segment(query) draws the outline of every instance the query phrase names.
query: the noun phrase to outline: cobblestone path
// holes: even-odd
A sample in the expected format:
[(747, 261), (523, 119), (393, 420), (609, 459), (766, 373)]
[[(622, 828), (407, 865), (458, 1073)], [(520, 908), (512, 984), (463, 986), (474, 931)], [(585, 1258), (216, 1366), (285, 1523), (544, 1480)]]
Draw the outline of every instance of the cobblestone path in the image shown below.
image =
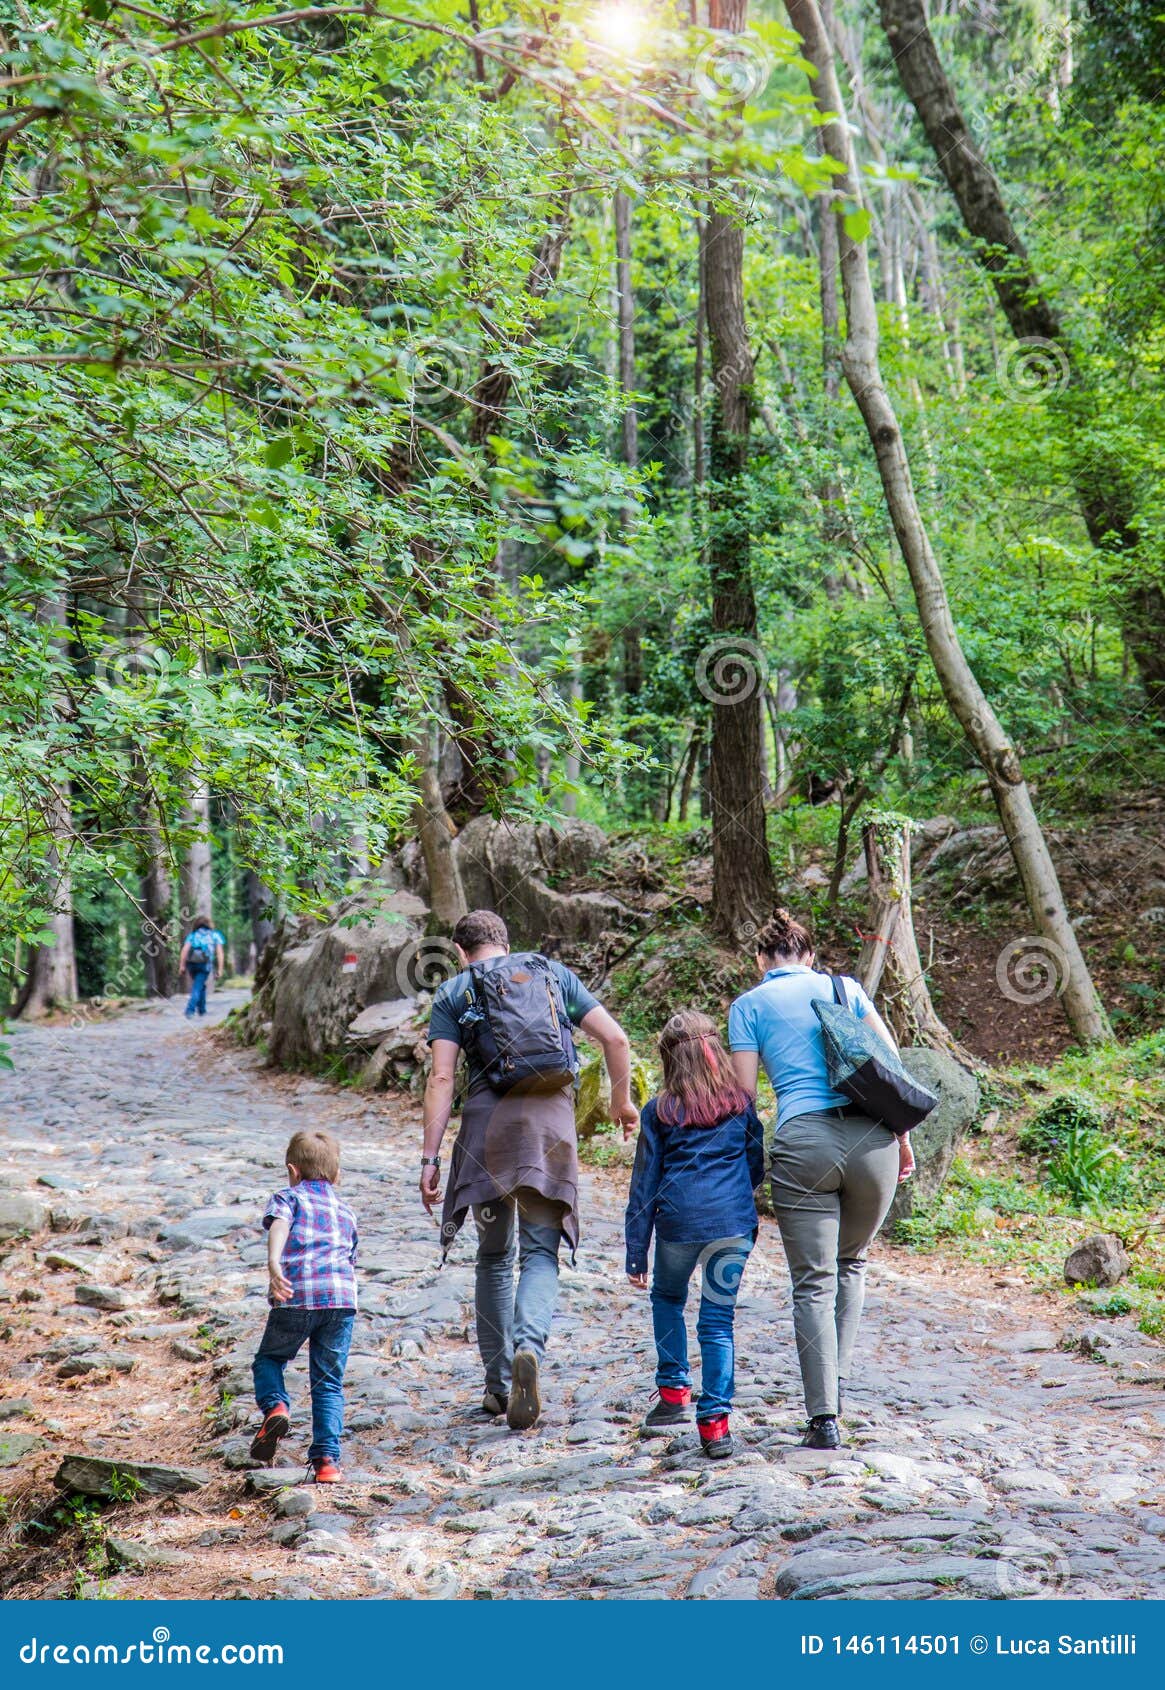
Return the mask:
[[(49, 1556), (10, 1557), (10, 1594), (631, 1598), (1165, 1596), (1164, 1398), (1161, 1351), (1131, 1343), (1119, 1369), (1061, 1346), (1072, 1307), (976, 1269), (958, 1273), (889, 1247), (876, 1251), (859, 1371), (846, 1407), (847, 1448), (831, 1456), (797, 1448), (800, 1417), (784, 1262), (773, 1222), (765, 1221), (739, 1309), (737, 1458), (714, 1466), (701, 1457), (694, 1426), (677, 1439), (640, 1441), (636, 1430), (652, 1393), (647, 1304), (622, 1275), (620, 1169), (584, 1175), (579, 1265), (568, 1267), (544, 1376), (547, 1411), (538, 1430), (517, 1435), (483, 1418), (471, 1322), (472, 1264), (468, 1237), (439, 1271), (438, 1233), (415, 1196), (419, 1138), (414, 1107), (263, 1070), (258, 1057), (183, 1021), (178, 1001), (80, 1025), (16, 1029), (11, 1042), (17, 1071), (0, 1077), (0, 1211), (27, 1221), (0, 1249), (4, 1373), (0, 1406), (0, 1484), (18, 1517), (46, 1495), (64, 1454), (202, 1467), (208, 1480), (184, 1495), (122, 1503), (108, 1512), (100, 1554), (64, 1585)], [(348, 1483), (324, 1493), (304, 1484), (304, 1468), (248, 1472), (250, 1357), (264, 1317), (264, 1244), (257, 1224), (291, 1129), (325, 1123), (343, 1139), (345, 1192), (361, 1221), (362, 1308), (349, 1371)], [(288, 1463), (306, 1453), (306, 1369), (297, 1365)]]

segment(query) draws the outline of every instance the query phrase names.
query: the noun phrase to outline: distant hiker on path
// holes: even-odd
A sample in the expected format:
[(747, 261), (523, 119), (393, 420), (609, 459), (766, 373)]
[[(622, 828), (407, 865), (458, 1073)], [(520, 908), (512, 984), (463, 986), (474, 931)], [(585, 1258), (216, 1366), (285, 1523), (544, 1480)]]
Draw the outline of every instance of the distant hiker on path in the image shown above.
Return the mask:
[(754, 1193), (764, 1178), (763, 1130), (752, 1099), (738, 1082), (713, 1020), (696, 1011), (673, 1014), (658, 1040), (664, 1081), (659, 1094), (644, 1107), (625, 1218), (626, 1270), (632, 1285), (646, 1290), (648, 1249), (654, 1231), (654, 1267), (650, 1298), (657, 1357), (656, 1384), (660, 1399), (645, 1417), (644, 1433), (666, 1432), (690, 1419), (691, 1386), (685, 1313), (690, 1281), (698, 1273), (701, 1291), (697, 1328), (700, 1351), (701, 1390), (695, 1414), (703, 1452), (714, 1460), (733, 1453), (729, 1422), (734, 1396), (734, 1327), (737, 1293), (758, 1230)]
[(573, 1089), (578, 1065), (571, 1028), (578, 1027), (601, 1046), (610, 1076), (612, 1116), (629, 1138), (639, 1120), (630, 1095), (630, 1047), (625, 1033), (571, 970), (539, 953), (510, 953), (506, 923), (492, 910), (476, 910), (458, 920), (451, 937), (466, 967), (434, 993), (429, 1031), (433, 1063), (424, 1098), (424, 1130), (420, 1194), (428, 1213), (441, 1201), (439, 1149), (453, 1108), (455, 1068), (462, 1049), (466, 1053), (467, 1089), (444, 1197), (442, 1231), (446, 1250), (471, 1209), (478, 1232), (475, 1298), (478, 1343), (485, 1374), (484, 1413), (505, 1416), (512, 1430), (532, 1427), (541, 1413), (539, 1371), (557, 1299), (559, 1247), (564, 1236), (573, 1253), (579, 1238), (577, 1211), (578, 1164)]
[[(737, 1077), (751, 1096), (756, 1094), (759, 1067), (763, 1066), (777, 1096), (778, 1118), (770, 1165), (772, 1198), (792, 1279), (795, 1333), (810, 1425), (802, 1442), (810, 1448), (837, 1448), (842, 1442), (838, 1423), (843, 1385), (849, 1373), (863, 1307), (868, 1248), (886, 1217), (898, 1182), (909, 1177), (915, 1166), (908, 1135), (898, 1136), (830, 1086), (820, 1022), (812, 1007), (814, 1000), (835, 1001), (832, 976), (815, 971), (811, 936), (786, 910), (777, 910), (756, 936), (756, 959), (762, 982), (734, 1002), (729, 1013), (729, 1040)], [(862, 987), (852, 979), (841, 981), (848, 1010), (872, 1027), (895, 1052), (897, 1045)]]
[(199, 917), (182, 947), (179, 962), (179, 971), (186, 970), (191, 982), (191, 988), (185, 1011), (187, 1018), (207, 1013), (206, 996), (208, 983), (216, 971), (220, 977), (224, 971), (224, 935), (212, 926), (207, 917)]

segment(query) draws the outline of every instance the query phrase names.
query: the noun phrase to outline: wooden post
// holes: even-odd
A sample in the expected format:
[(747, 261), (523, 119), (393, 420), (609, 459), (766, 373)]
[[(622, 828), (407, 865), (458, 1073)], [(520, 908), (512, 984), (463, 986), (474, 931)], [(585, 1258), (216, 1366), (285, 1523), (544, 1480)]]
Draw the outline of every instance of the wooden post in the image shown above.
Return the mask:
[(866, 821), (863, 832), (870, 898), (868, 924), (855, 975), (872, 998), (883, 984), (883, 1009), (902, 1046), (921, 1044), (948, 1051), (968, 1067), (982, 1066), (957, 1041), (943, 1023), (931, 999), (913, 925), (910, 840), (915, 825), (908, 817), (882, 812)]

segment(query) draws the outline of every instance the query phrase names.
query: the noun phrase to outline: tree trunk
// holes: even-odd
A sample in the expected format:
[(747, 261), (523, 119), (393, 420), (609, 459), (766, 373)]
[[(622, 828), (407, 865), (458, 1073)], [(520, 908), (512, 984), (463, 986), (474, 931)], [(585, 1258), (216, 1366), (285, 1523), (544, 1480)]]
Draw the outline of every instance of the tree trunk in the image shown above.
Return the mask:
[(454, 847), (455, 829), (443, 802), (433, 733), (429, 730), (419, 737), (413, 751), (420, 766), (419, 797), (415, 812), (415, 823), (425, 862), (429, 884), (429, 904), (434, 924), (448, 932), (468, 909)]
[(638, 466), (638, 443), (637, 410), (635, 401), (636, 371), (634, 322), (634, 300), (631, 275), (632, 248), (631, 243), (631, 200), (623, 190), (617, 190), (614, 197), (614, 216), (616, 263), (616, 291), (618, 311), (618, 374), (622, 400), (621, 446), (624, 464), (633, 469)]
[(251, 928), (254, 953), (254, 967), (258, 966), (264, 950), (274, 933), (276, 925), (273, 895), (253, 868), (247, 868), (244, 872), (244, 887)]
[(701, 728), (697, 727), (694, 731), (688, 747), (679, 786), (677, 813), (677, 819), (680, 824), (686, 823), (694, 784), (699, 765), (704, 736)]
[(182, 815), (183, 829), (191, 836), (184, 850), (180, 870), (180, 920), (184, 927), (202, 916), (213, 923), (212, 868), (209, 789), (201, 777), (196, 777)]
[[(46, 835), (45, 882), (48, 915), (45, 925), (52, 943), (35, 946), (30, 954), (28, 975), (13, 1013), (27, 1019), (35, 1019), (54, 1008), (74, 1002), (78, 997), (72, 889), (68, 858), (73, 831), (70, 783), (49, 781), (43, 808), (43, 823)], [(69, 604), (67, 591), (58, 598), (41, 602), (37, 620), (51, 632), (48, 639), (63, 660), (67, 658)], [(58, 714), (63, 702), (58, 696), (50, 706)]]
[(960, 644), (941, 573), (918, 505), (900, 427), (879, 368), (877, 315), (864, 243), (852, 239), (843, 227), (846, 210), (860, 203), (859, 181), (831, 50), (816, 0), (788, 0), (787, 9), (794, 29), (802, 36), (804, 56), (816, 67), (812, 94), (825, 122), (822, 129), (826, 150), (842, 170), (833, 180), (848, 331), (843, 351), (845, 374), (873, 445), (889, 513), (911, 580), (926, 642), (946, 699), (986, 773), (1024, 889), (1034, 926), (1062, 983), (1062, 1001), (1072, 1031), (1083, 1041), (1100, 1041), (1112, 1035), (1071, 923), (1057, 876), (1017, 756), (972, 671)]
[[(703, 656), (705, 690), (712, 707), (710, 784), (713, 864), (712, 919), (717, 932), (732, 943), (744, 942), (772, 906), (773, 888), (761, 770), (761, 698), (765, 681), (763, 660), (756, 642), (757, 619), (742, 482), (747, 463), (753, 404), (753, 362), (748, 342), (743, 295), (744, 230), (738, 215), (710, 206), (703, 230), (705, 297), (713, 390), (709, 453), (710, 475), (708, 557), (714, 640)], [(748, 0), (710, 0), (709, 28), (738, 34), (744, 29)]]
[(698, 292), (693, 354), (693, 487), (698, 490), (704, 486), (707, 476), (705, 418), (706, 312), (704, 257), (705, 244), (703, 219), (697, 219), (698, 270)]
[(148, 852), (147, 865), (140, 878), (141, 948), (145, 995), (149, 998), (168, 998), (176, 987), (173, 967), (171, 921), (172, 882), (165, 844), (150, 794), (143, 791), (142, 812), (142, 829)]
[[(525, 290), (530, 306), (519, 340), (520, 345), (528, 344), (533, 338), (539, 319), (541, 305), (558, 277), (569, 226), (570, 205), (569, 196), (563, 193), (555, 202), (553, 218), (540, 241), (526, 279)], [(512, 360), (487, 359), (470, 395), (472, 408), (469, 430), (470, 445), (484, 449), (492, 460), (491, 436), (500, 434), (505, 422), (505, 412), (513, 386)]]
[(910, 845), (912, 825), (907, 818), (895, 818), (894, 822), (867, 823), (863, 833), (870, 895), (868, 926), (855, 975), (872, 998), (885, 980), (883, 1003), (887, 1019), (903, 1046), (922, 1044), (948, 1051), (969, 1066), (981, 1066), (954, 1039), (935, 1009), (928, 988), (913, 926)]
[(31, 1020), (76, 1001), (78, 996), (71, 878), (67, 864), (67, 844), (72, 832), (71, 801), (68, 783), (54, 785), (45, 813), (45, 822), (50, 835), (45, 861), (49, 912), (45, 925), (52, 937), (51, 943), (36, 946), (31, 952), (28, 977), (16, 1010), (23, 1019)]
[[(900, 81), (920, 120), (1005, 315), (1017, 340), (1049, 343), (1059, 351), (1066, 389), (1078, 394), (1080, 382), (1070, 342), (1006, 208), (999, 183), (971, 135), (930, 33), (924, 0), (879, 0), (880, 14)], [(1138, 545), (1135, 493), (1119, 460), (1098, 448), (1095, 438), (1076, 444), (1082, 427), (1095, 420), (1095, 405), (1087, 400), (1083, 409), (1075, 405), (1066, 412), (1070, 473), (1091, 543), (1098, 548), (1130, 552)], [(1165, 707), (1165, 591), (1147, 576), (1126, 586), (1126, 636), (1151, 706)]]
[[(574, 817), (577, 813), (578, 794), (576, 790), (581, 776), (581, 762), (577, 742), (572, 739), (564, 753), (563, 768), (564, 779), (567, 789), (561, 794), (560, 807), (564, 815)], [(574, 708), (581, 703), (583, 695), (581, 661), (576, 653), (567, 680), (567, 696)]]

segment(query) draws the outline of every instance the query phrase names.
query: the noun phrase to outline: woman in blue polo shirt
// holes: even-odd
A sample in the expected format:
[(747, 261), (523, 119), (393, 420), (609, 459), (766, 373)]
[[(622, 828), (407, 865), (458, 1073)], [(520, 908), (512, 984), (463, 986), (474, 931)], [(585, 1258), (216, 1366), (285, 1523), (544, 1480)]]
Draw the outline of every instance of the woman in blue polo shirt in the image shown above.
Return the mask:
[[(785, 910), (777, 910), (756, 936), (760, 984), (734, 1001), (729, 1014), (729, 1041), (737, 1077), (753, 1096), (762, 1065), (778, 1097), (778, 1117), (771, 1164), (771, 1193), (792, 1278), (795, 1332), (810, 1425), (802, 1442), (815, 1448), (838, 1448), (841, 1390), (850, 1368), (862, 1312), (868, 1248), (887, 1214), (897, 1183), (913, 1172), (914, 1162), (908, 1136), (898, 1137), (829, 1085), (819, 1020), (812, 1007), (814, 999), (833, 1000), (831, 977), (815, 971), (811, 934)], [(860, 984), (847, 978), (844, 985), (848, 1006), (896, 1048), (895, 1041)]]

